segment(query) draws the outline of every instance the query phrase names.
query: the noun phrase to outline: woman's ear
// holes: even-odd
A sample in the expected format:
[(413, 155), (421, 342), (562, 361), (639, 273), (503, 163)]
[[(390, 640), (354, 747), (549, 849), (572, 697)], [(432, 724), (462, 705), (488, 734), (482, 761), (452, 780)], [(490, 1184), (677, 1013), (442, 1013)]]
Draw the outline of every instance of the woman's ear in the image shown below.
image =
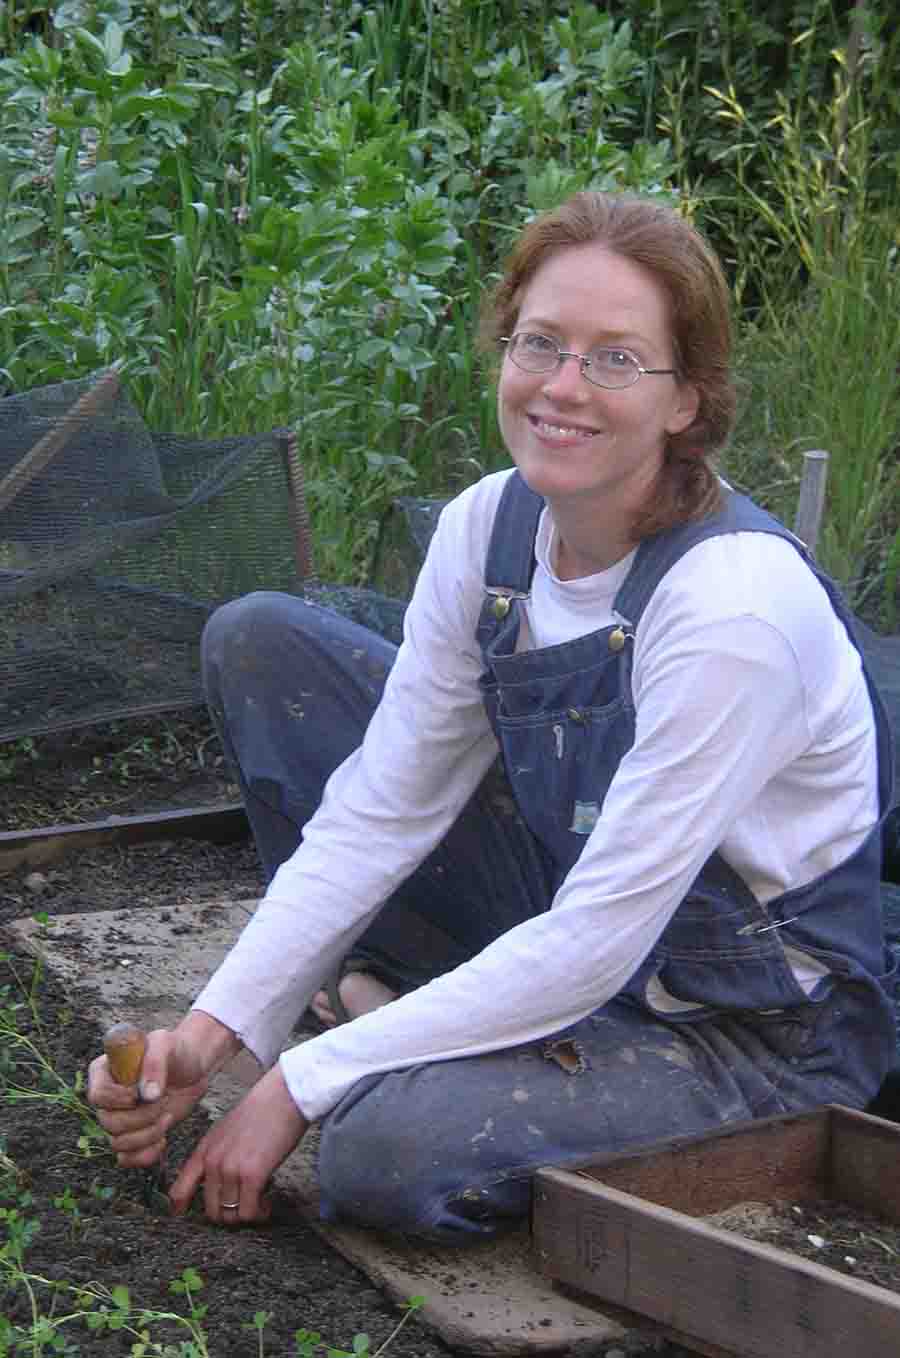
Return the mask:
[(666, 431), (670, 436), (681, 433), (688, 429), (697, 417), (700, 406), (700, 395), (698, 389), (692, 384), (678, 382), (676, 388), (676, 392), (669, 418), (666, 423)]

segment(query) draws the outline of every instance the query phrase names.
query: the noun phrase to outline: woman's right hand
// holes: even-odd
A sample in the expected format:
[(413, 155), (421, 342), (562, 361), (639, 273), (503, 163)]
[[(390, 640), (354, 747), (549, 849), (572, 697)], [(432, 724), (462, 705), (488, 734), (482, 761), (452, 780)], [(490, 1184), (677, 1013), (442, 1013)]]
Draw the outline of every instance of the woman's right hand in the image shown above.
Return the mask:
[(241, 1047), (238, 1037), (210, 1016), (194, 1011), (174, 1029), (158, 1029), (148, 1033), (138, 1086), (126, 1086), (115, 1081), (106, 1055), (97, 1057), (90, 1065), (88, 1079), (88, 1101), (98, 1109), (98, 1120), (110, 1137), (119, 1165), (145, 1167), (157, 1162), (164, 1153), (168, 1130), (186, 1116), (206, 1091), (209, 1075)]

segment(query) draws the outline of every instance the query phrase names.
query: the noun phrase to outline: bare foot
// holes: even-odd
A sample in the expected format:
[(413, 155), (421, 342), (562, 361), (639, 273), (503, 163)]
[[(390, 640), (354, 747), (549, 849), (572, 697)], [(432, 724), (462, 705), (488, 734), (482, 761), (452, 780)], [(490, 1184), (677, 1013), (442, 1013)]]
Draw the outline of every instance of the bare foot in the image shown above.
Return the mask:
[[(379, 1008), (397, 998), (396, 992), (367, 972), (348, 972), (341, 980), (339, 986), (340, 997), (351, 1019)], [(339, 1020), (333, 1011), (327, 992), (323, 989), (317, 992), (312, 1001), (310, 1007), (322, 1023), (328, 1027), (336, 1026)]]

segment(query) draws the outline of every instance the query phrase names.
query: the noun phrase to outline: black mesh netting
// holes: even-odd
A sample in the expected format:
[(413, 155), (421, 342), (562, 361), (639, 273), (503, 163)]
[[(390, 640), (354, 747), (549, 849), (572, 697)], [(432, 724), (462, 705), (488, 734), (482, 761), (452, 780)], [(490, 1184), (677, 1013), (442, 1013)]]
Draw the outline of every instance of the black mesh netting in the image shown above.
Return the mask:
[(0, 401), (0, 740), (155, 709), (173, 708), (199, 702), (198, 639), (205, 617), (217, 603), (256, 587), (293, 588), (297, 579), (296, 538), (283, 452), (272, 433), (205, 441), (150, 433), (113, 374), (38, 389)]

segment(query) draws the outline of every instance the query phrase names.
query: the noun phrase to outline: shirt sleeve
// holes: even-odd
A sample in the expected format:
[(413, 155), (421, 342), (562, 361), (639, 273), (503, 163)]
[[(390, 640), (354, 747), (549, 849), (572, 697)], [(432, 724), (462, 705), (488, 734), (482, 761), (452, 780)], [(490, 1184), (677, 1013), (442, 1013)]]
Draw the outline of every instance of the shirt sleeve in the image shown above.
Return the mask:
[(514, 1046), (563, 1030), (614, 996), (643, 961), (700, 869), (735, 818), (745, 812), (766, 782), (808, 746), (803, 683), (791, 645), (773, 625), (750, 615), (698, 625), (689, 610), (665, 614), (643, 639), (635, 743), (619, 767), (582, 855), (561, 886), (550, 910), (515, 927), (470, 961), (405, 997), (283, 1054), (280, 1066), (294, 1099), (308, 1118), (322, 1117), (362, 1076)]
[(403, 642), (362, 744), (330, 777), (317, 812), (304, 828), (302, 843), (293, 856), (279, 868), (253, 918), (194, 1004), (230, 1027), (265, 1066), (273, 1063), (308, 1001), (391, 894), (443, 838), (497, 755), (497, 746), (484, 711), (477, 682), (482, 666), (475, 634), (481, 601), (485, 547), (502, 481), (490, 478), (462, 495), (443, 512), (405, 618)]

